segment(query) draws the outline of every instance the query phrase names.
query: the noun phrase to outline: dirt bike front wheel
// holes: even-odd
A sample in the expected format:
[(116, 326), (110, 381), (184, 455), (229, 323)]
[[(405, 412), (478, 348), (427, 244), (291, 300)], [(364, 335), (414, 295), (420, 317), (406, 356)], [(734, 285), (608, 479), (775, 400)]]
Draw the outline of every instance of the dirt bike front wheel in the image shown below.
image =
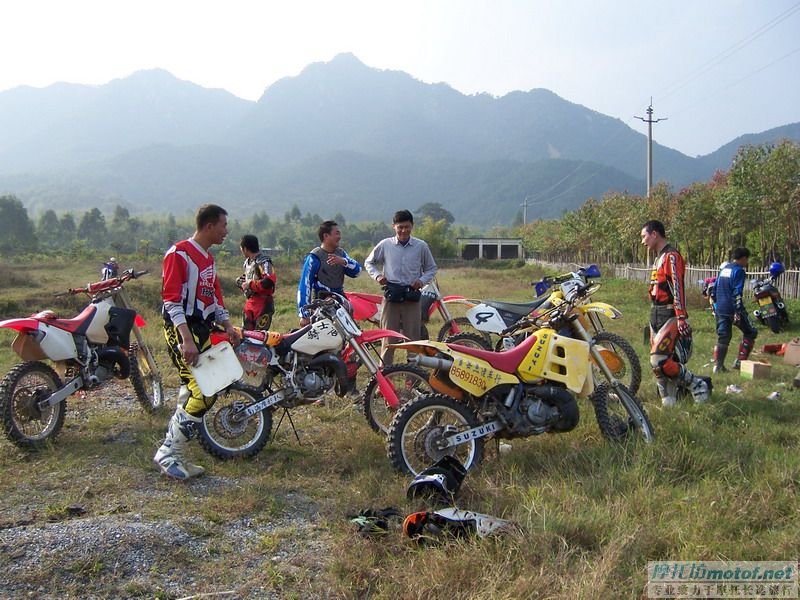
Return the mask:
[[(628, 341), (621, 336), (607, 331), (601, 331), (594, 336), (594, 342), (599, 348), (601, 356), (605, 361), (615, 378), (625, 385), (631, 393), (635, 395), (640, 387), (642, 375), (640, 362), (637, 353)], [(598, 367), (593, 367), (593, 371), (596, 381), (604, 376)]]
[(620, 442), (628, 438), (633, 431), (639, 432), (645, 442), (650, 443), (654, 440), (654, 431), (640, 400), (623, 385), (612, 386), (610, 383), (604, 382), (596, 388), (590, 399), (593, 404), (596, 418), (599, 427), (604, 436), (611, 441)]
[(37, 404), (62, 388), (63, 384), (55, 371), (46, 364), (36, 361), (16, 365), (0, 382), (0, 407), (5, 435), (13, 443), (21, 448), (32, 450), (38, 449), (57, 436), (63, 426), (66, 409), (66, 399), (52, 406), (41, 409)]
[[(411, 401), (424, 394), (433, 393), (428, 381), (429, 373), (422, 368), (408, 364), (393, 364), (382, 369), (383, 377), (393, 386), (400, 406)], [(390, 423), (397, 410), (389, 407), (380, 389), (377, 378), (373, 376), (365, 389), (363, 397), (363, 409), (365, 418), (372, 429), (377, 433), (384, 435), (388, 434)]]
[(164, 400), (162, 383), (156, 373), (152, 370), (147, 356), (142, 352), (137, 343), (132, 343), (129, 350), (129, 357), (131, 369), (130, 380), (138, 402), (146, 412), (153, 413), (163, 407)]
[(445, 323), (441, 328), (437, 337), (437, 341), (444, 341), (447, 337), (461, 333), (471, 333), (483, 338), (491, 350), (491, 337), (488, 333), (480, 331), (474, 327), (467, 317), (457, 317)]
[(442, 394), (431, 394), (422, 396), (411, 402), (401, 406), (391, 423), (387, 437), (387, 453), (392, 466), (401, 473), (416, 475), (446, 455), (454, 456), (467, 470), (482, 461), (484, 449), (484, 438), (474, 438), (460, 445), (441, 450), (437, 444), (452, 435), (476, 427), (480, 424), (477, 414), (467, 405)]
[(238, 457), (249, 458), (260, 452), (269, 440), (272, 429), (272, 409), (260, 411), (249, 417), (241, 413), (244, 408), (257, 402), (259, 396), (254, 388), (238, 384), (233, 385), (217, 395), (216, 401), (212, 407), (204, 416), (199, 428), (200, 432), (199, 440), (202, 447), (213, 456), (225, 460)]

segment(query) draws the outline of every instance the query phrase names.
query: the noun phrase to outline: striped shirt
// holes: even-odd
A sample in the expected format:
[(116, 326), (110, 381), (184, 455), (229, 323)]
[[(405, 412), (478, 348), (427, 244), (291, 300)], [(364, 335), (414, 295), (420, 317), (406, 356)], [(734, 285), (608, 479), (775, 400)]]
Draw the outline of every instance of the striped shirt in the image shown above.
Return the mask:
[(222, 301), (222, 294), (213, 256), (192, 239), (177, 242), (166, 253), (163, 262), (163, 281), (162, 285), (163, 315), (176, 327), (187, 322), (187, 319), (207, 321), (213, 320), (219, 323), (229, 320), (229, 314)]

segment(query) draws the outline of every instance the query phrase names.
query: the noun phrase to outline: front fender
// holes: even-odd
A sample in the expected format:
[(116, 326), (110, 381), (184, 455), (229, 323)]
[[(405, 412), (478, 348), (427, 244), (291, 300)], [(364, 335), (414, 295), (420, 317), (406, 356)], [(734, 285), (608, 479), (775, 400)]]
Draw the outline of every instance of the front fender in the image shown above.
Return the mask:
[(622, 313), (617, 309), (611, 305), (603, 302), (592, 302), (578, 307), (578, 310), (583, 314), (590, 313), (599, 313), (611, 319), (617, 319), (622, 317)]
[(369, 343), (384, 339), (385, 338), (397, 338), (408, 341), (408, 337), (401, 333), (390, 329), (368, 329), (366, 330), (362, 330), (362, 335), (358, 338), (360, 342)]

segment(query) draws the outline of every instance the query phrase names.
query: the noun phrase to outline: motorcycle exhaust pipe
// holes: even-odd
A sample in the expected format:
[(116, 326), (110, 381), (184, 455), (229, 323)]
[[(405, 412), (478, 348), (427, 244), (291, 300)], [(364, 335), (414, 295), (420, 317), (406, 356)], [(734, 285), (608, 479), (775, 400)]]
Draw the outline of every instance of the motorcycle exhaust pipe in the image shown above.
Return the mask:
[(433, 357), (425, 355), (418, 354), (412, 359), (418, 366), (439, 370), (448, 370), (453, 366), (454, 362), (452, 359), (448, 358)]

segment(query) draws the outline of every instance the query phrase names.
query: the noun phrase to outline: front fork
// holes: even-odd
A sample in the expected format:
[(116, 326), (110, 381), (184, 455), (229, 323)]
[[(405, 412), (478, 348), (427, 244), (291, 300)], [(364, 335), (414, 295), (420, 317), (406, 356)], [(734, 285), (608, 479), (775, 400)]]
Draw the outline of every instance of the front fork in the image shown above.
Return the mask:
[(355, 338), (349, 339), (349, 344), (358, 357), (362, 364), (364, 364), (370, 374), (376, 378), (379, 389), (386, 402), (387, 406), (393, 410), (397, 410), (399, 406), (399, 401), (394, 388), (390, 382), (385, 378), (378, 363), (372, 354), (365, 349)]

